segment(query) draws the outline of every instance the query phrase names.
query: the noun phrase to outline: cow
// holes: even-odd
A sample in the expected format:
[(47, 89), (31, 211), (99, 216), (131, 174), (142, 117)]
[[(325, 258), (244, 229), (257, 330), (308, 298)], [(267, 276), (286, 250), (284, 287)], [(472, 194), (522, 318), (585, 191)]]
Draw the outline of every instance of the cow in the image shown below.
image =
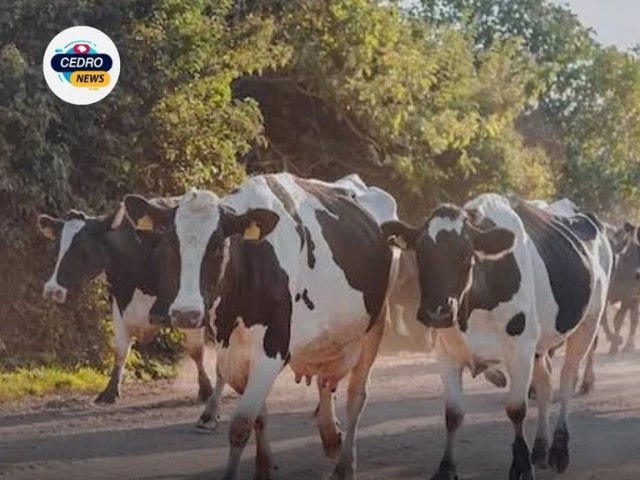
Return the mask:
[[(577, 205), (571, 200), (567, 198), (563, 198), (550, 203), (543, 200), (531, 200), (529, 203), (550, 213), (555, 216), (568, 218), (573, 217), (581, 213)], [(578, 391), (580, 395), (587, 395), (594, 389), (595, 381), (595, 375), (594, 364), (595, 354), (598, 344), (598, 333), (593, 342), (586, 359), (585, 364), (584, 373), (580, 387)], [(547, 364), (547, 368), (551, 371), (551, 360), (559, 346), (549, 351), (548, 358), (544, 360)], [(608, 337), (609, 337), (608, 328), (608, 324), (606, 320), (606, 307), (601, 322)], [(530, 392), (530, 398), (535, 398), (535, 387), (531, 385)], [(608, 238), (609, 236), (609, 226), (604, 223)], [(615, 260), (614, 262), (614, 270), (615, 268)]]
[(629, 312), (630, 320), (630, 329), (628, 338), (622, 350), (626, 352), (631, 352), (635, 350), (635, 339), (640, 313), (640, 233), (637, 227), (626, 221), (622, 228), (616, 229), (612, 227), (608, 229), (610, 241), (615, 255), (615, 266), (609, 293), (609, 306), (620, 305), (613, 321), (613, 332), (610, 330), (606, 315), (603, 319), (603, 325), (606, 334), (611, 343), (609, 353), (614, 354), (618, 353), (623, 342), (620, 333), (625, 316)]
[[(454, 445), (456, 434), (464, 419), (462, 372), (466, 367), (475, 375), (491, 364), (504, 363), (510, 383), (505, 411), (514, 426), (513, 458), (509, 474), (510, 480), (530, 480), (534, 478), (534, 465), (540, 469), (550, 466), (562, 473), (569, 465), (568, 403), (572, 395), (579, 368), (594, 339), (604, 310), (613, 262), (612, 252), (602, 224), (592, 215), (578, 215), (570, 218), (558, 217), (525, 202), (513, 201), (496, 194), (484, 194), (470, 201), (462, 208), (447, 203), (436, 207), (421, 225), (415, 228), (401, 222), (391, 222), (382, 226), (387, 239), (416, 252), (421, 296), (418, 320), (438, 330), (437, 348), (445, 394), (447, 439), (443, 456), (433, 480), (451, 480), (457, 478)], [(566, 353), (560, 381), (561, 409), (550, 449), (548, 410), (551, 398), (551, 383), (546, 361), (548, 351), (565, 342)], [(536, 389), (539, 414), (536, 438), (531, 455), (524, 433), (528, 391), (532, 379)]]
[[(115, 341), (115, 363), (108, 384), (96, 399), (96, 403), (113, 404), (120, 395), (120, 386), (133, 337), (142, 343), (151, 340), (160, 329), (160, 325), (149, 323), (149, 312), (154, 302), (157, 289), (157, 276), (151, 261), (156, 239), (153, 233), (137, 233), (122, 205), (109, 214), (98, 216), (88, 216), (83, 212), (72, 210), (62, 219), (43, 214), (38, 216), (37, 223), (40, 232), (47, 238), (55, 241), (57, 254), (54, 269), (43, 290), (43, 298), (62, 304), (70, 291), (77, 291), (94, 278), (105, 272), (111, 299)], [(219, 406), (224, 384), (218, 374), (214, 391), (203, 364), (205, 335), (204, 329), (185, 329), (187, 351), (196, 364), (198, 371), (199, 397), (202, 401), (212, 398), (212, 404)], [(152, 199), (154, 205), (172, 205), (172, 199)]]
[[(256, 434), (255, 478), (266, 479), (271, 477), (272, 461), (267, 432), (268, 420), (265, 400), (276, 378), (287, 364), (299, 380), (316, 376), (320, 397), (318, 424), (325, 449), (339, 455), (332, 478), (352, 478), (356, 468), (356, 431), (367, 397), (367, 381), (382, 335), (388, 308), (386, 302), (388, 288), (395, 275), (393, 257), (375, 219), (352, 199), (347, 190), (336, 185), (307, 180), (284, 173), (251, 177), (224, 198), (203, 190), (188, 191), (174, 208), (156, 206), (140, 196), (130, 195), (125, 198), (127, 213), (137, 223), (164, 232), (156, 250), (161, 274), (156, 312), (165, 312), (175, 326), (199, 328), (210, 319), (218, 344), (218, 359), (224, 379), (242, 396), (230, 420), (229, 433), (229, 456), (224, 479), (237, 479), (239, 461), (252, 429)], [(343, 442), (334, 420), (332, 394), (346, 374), (350, 374), (347, 396), (348, 427)]]
[[(415, 256), (413, 252), (405, 251), (400, 253), (397, 276), (389, 295), (388, 302), (390, 311), (386, 333), (387, 341), (409, 349), (429, 350), (432, 345), (432, 331), (414, 321), (419, 303), (419, 291), (417, 285), (417, 269), (415, 265)], [(345, 190), (353, 200), (371, 214), (379, 225), (392, 220), (398, 220), (398, 208), (396, 200), (391, 194), (376, 186), (369, 186), (356, 174), (350, 174), (335, 181), (334, 185)], [(327, 184), (328, 183), (313, 179), (311, 181)]]

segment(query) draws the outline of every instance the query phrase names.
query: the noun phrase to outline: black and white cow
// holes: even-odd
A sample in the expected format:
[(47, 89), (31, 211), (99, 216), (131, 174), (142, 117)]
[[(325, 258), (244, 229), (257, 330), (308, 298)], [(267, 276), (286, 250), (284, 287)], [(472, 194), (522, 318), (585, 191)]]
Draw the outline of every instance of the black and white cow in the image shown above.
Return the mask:
[(629, 313), (630, 321), (629, 336), (622, 350), (626, 352), (631, 352), (635, 350), (635, 338), (640, 316), (640, 233), (637, 227), (625, 221), (624, 227), (617, 229), (611, 226), (608, 231), (615, 257), (615, 267), (613, 272), (609, 294), (609, 306), (619, 306), (613, 321), (613, 332), (610, 330), (606, 315), (603, 319), (603, 326), (608, 339), (611, 343), (610, 354), (617, 354), (624, 340), (620, 334), (625, 316)]
[[(166, 229), (157, 250), (161, 282), (157, 311), (165, 309), (174, 325), (198, 327), (207, 321), (207, 313), (212, 306), (212, 324), (218, 343), (218, 361), (223, 378), (243, 396), (231, 418), (229, 434), (230, 451), (225, 479), (236, 479), (242, 452), (253, 428), (257, 434), (256, 479), (270, 479), (272, 463), (267, 433), (267, 414), (265, 401), (277, 376), (288, 363), (298, 379), (317, 377), (320, 396), (318, 424), (326, 451), (340, 451), (333, 478), (353, 478), (356, 461), (355, 443), (357, 426), (367, 398), (367, 382), (383, 331), (387, 309), (385, 300), (392, 270), (392, 255), (374, 218), (355, 202), (344, 187), (301, 179), (289, 174), (253, 176), (222, 200), (210, 192), (195, 190), (184, 195), (176, 208), (161, 208), (136, 195), (124, 199), (128, 213), (136, 221), (151, 222), (155, 229)], [(332, 393), (347, 374), (351, 374), (347, 392), (348, 428), (343, 443), (335, 422)]]
[[(613, 264), (612, 252), (601, 223), (591, 215), (580, 215), (569, 218), (557, 217), (524, 202), (511, 203), (505, 197), (486, 193), (471, 201), (463, 208), (445, 204), (435, 209), (420, 227), (413, 228), (399, 222), (384, 224), (383, 229), (390, 239), (415, 250), (420, 274), (421, 304), (417, 318), (427, 325), (438, 329), (438, 351), (445, 390), (447, 443), (435, 480), (457, 479), (454, 446), (455, 435), (463, 420), (462, 370), (469, 367), (473, 375), (496, 363), (504, 363), (510, 380), (506, 410), (515, 430), (512, 463), (509, 476), (511, 480), (534, 479), (533, 463), (541, 469), (549, 464), (561, 473), (569, 464), (568, 402), (572, 395), (579, 368), (595, 337), (606, 302), (607, 291)], [(548, 351), (566, 341), (566, 353), (560, 384), (561, 411), (549, 450), (548, 409), (551, 397), (550, 375), (545, 360)], [(536, 388), (539, 412), (538, 429), (532, 455), (525, 439), (524, 422), (527, 410), (527, 395), (532, 378)]]
[[(141, 342), (150, 341), (159, 330), (161, 326), (149, 323), (149, 313), (156, 297), (158, 278), (151, 259), (157, 236), (152, 233), (137, 233), (132, 223), (125, 215), (124, 206), (120, 206), (113, 214), (93, 217), (72, 209), (63, 220), (42, 214), (38, 218), (38, 227), (42, 234), (57, 243), (57, 255), (53, 273), (44, 286), (43, 297), (64, 304), (69, 291), (79, 290), (91, 280), (105, 272), (111, 297), (116, 351), (115, 362), (109, 383), (96, 399), (97, 403), (114, 403), (119, 395), (121, 381), (133, 337)], [(224, 384), (219, 377), (214, 391), (203, 364), (205, 329), (194, 330), (185, 330), (187, 351), (198, 367), (199, 396), (203, 401), (212, 396), (212, 404), (218, 405)], [(155, 205), (170, 205), (170, 200), (153, 199)]]

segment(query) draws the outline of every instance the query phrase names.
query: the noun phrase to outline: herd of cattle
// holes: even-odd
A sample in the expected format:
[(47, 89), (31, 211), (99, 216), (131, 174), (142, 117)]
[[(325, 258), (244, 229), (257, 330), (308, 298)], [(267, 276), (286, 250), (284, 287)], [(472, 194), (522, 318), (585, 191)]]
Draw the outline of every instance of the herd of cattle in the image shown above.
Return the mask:
[[(515, 429), (509, 480), (532, 480), (536, 469), (552, 468), (562, 473), (569, 465), (568, 405), (575, 389), (581, 365), (588, 359), (581, 391), (593, 389), (593, 352), (601, 323), (615, 353), (621, 346), (620, 332), (625, 313), (631, 312), (632, 329), (624, 349), (633, 349), (640, 294), (640, 247), (638, 229), (629, 224), (617, 231), (565, 200), (550, 204), (485, 193), (462, 206), (440, 204), (415, 229), (398, 219), (395, 199), (382, 189), (366, 185), (356, 174), (331, 183), (283, 174), (253, 176), (223, 198), (204, 190), (192, 190), (179, 197), (150, 199), (129, 194), (115, 211), (95, 217), (73, 210), (62, 219), (40, 214), (37, 227), (58, 245), (55, 267), (44, 287), (43, 297), (59, 303), (104, 271), (112, 298), (116, 354), (111, 380), (96, 401), (110, 404), (116, 400), (132, 339), (147, 341), (165, 324), (184, 330), (187, 351), (198, 367), (199, 397), (207, 403), (197, 426), (212, 429), (217, 426), (222, 391), (226, 383), (242, 395), (229, 422), (229, 454), (225, 479), (236, 479), (241, 455), (253, 430), (256, 438), (255, 479), (271, 479), (273, 465), (268, 436), (267, 397), (278, 375), (289, 366), (298, 382), (316, 380), (319, 396), (316, 421), (326, 455), (337, 459), (332, 479), (354, 478), (356, 467), (356, 433), (366, 400), (368, 379), (386, 326), (404, 322), (406, 328), (421, 327), (424, 338), (434, 333), (445, 398), (446, 446), (434, 480), (456, 480), (455, 438), (464, 416), (462, 373), (465, 368), (508, 388), (506, 412)], [(561, 413), (552, 434), (549, 429), (549, 408), (552, 392), (549, 356), (563, 344), (566, 351), (560, 378)], [(339, 430), (334, 405), (337, 386), (348, 374), (346, 435)], [(538, 409), (538, 426), (532, 450), (523, 431), (528, 399), (534, 391)], [(211, 385), (203, 360), (206, 331), (211, 332), (217, 351), (215, 388)], [(612, 333), (604, 316), (607, 304), (620, 304)]]

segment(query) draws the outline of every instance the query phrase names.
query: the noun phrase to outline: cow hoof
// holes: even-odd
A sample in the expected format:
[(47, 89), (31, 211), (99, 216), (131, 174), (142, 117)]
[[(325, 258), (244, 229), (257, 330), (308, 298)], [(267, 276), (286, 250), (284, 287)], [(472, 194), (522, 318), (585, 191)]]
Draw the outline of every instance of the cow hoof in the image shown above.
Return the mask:
[(342, 440), (343, 434), (339, 429), (336, 434), (326, 439), (322, 437), (322, 442), (325, 455), (329, 458), (333, 459), (337, 458), (341, 451)]
[(548, 443), (545, 439), (541, 438), (536, 438), (534, 444), (531, 456), (531, 461), (537, 469), (544, 470), (548, 469), (549, 466), (548, 461)]
[(354, 480), (355, 478), (354, 472), (352, 467), (344, 467), (339, 465), (335, 468), (330, 480)]
[(532, 469), (529, 466), (529, 469), (522, 471), (514, 464), (511, 468), (509, 474), (509, 480), (536, 480)]
[(505, 388), (507, 385), (507, 379), (503, 372), (499, 370), (495, 369), (485, 371), (484, 375), (485, 379), (491, 383), (495, 386), (499, 388)]
[(212, 432), (216, 430), (219, 424), (219, 417), (215, 415), (211, 415), (205, 412), (204, 412), (197, 421), (196, 426), (197, 428), (210, 431)]
[(253, 477), (253, 480), (272, 480), (272, 478), (271, 471), (261, 471), (263, 472), (256, 471)]
[(431, 477), (431, 480), (459, 480), (459, 478), (456, 471), (456, 467), (452, 464), (448, 462), (443, 461), (439, 467), (438, 471)]
[(531, 457), (528, 446), (525, 440), (522, 436), (517, 436), (514, 441), (512, 448), (513, 459), (509, 473), (509, 480), (532, 480), (532, 470)]
[(445, 471), (441, 471), (439, 470), (432, 478), (431, 476), (431, 480), (459, 480), (459, 478), (456, 472)]
[(94, 403), (99, 404), (114, 404), (119, 396), (117, 392), (109, 391), (105, 390), (98, 395), (94, 401)]
[(569, 459), (568, 442), (569, 438), (568, 433), (566, 430), (555, 431), (553, 443), (549, 451), (549, 465), (558, 473), (563, 473), (567, 468), (569, 464)]

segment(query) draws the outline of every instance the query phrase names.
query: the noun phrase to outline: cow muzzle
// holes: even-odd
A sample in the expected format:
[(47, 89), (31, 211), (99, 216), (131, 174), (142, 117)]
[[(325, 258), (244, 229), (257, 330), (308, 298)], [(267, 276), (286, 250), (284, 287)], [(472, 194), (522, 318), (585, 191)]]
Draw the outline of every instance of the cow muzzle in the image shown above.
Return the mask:
[(186, 329), (196, 329), (201, 327), (205, 315), (201, 309), (187, 308), (172, 308), (169, 313), (171, 321), (171, 323), (174, 327)]
[(421, 306), (418, 312), (418, 320), (426, 326), (432, 328), (448, 328), (453, 325), (454, 315), (454, 309), (450, 303), (445, 305), (437, 307), (436, 310), (430, 310)]
[(65, 303), (67, 294), (67, 289), (56, 284), (45, 284), (43, 291), (43, 298), (46, 300), (51, 300), (57, 303), (61, 304)]

